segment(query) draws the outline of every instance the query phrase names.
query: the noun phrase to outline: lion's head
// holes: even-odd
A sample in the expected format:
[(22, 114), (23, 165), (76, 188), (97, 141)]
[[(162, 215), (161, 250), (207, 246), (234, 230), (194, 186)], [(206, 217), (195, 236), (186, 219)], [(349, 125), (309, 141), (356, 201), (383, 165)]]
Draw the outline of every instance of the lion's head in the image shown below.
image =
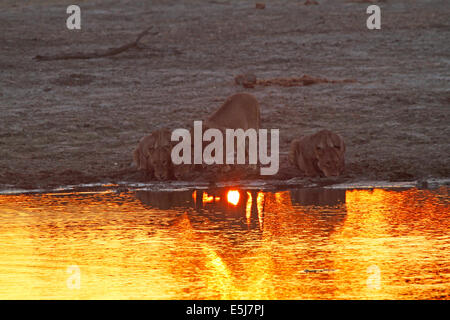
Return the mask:
[(159, 180), (166, 180), (170, 178), (172, 168), (171, 153), (172, 143), (170, 139), (171, 135), (170, 131), (167, 129), (159, 129), (161, 130), (156, 130), (141, 139), (138, 146), (133, 153), (133, 157), (138, 169), (143, 170), (150, 176), (154, 175)]
[(159, 180), (166, 180), (170, 179), (171, 175), (171, 171), (172, 165), (170, 153), (172, 149), (164, 147), (151, 150), (149, 158), (149, 163), (153, 170), (155, 178)]
[(341, 136), (328, 130), (322, 130), (312, 135), (306, 136), (292, 142), (290, 156), (290, 161), (308, 176), (323, 175), (327, 177), (337, 176), (343, 173), (345, 166), (345, 159), (344, 155), (345, 151), (345, 143)]
[(317, 161), (317, 166), (322, 172), (326, 177), (337, 176), (344, 172), (345, 164), (345, 160), (344, 156), (345, 150), (345, 145), (343, 140), (341, 136), (328, 130), (321, 130), (313, 136), (312, 140), (314, 143), (314, 151)]

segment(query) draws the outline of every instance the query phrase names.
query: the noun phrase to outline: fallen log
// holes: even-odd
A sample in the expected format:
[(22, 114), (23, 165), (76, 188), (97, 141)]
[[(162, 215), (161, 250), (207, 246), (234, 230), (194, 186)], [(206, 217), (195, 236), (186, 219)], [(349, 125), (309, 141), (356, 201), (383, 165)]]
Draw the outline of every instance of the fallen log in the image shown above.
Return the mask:
[(116, 48), (111, 48), (106, 50), (94, 52), (86, 53), (72, 53), (68, 54), (48, 55), (47, 56), (43, 55), (37, 55), (33, 58), (38, 61), (64, 60), (75, 59), (90, 59), (106, 57), (116, 55), (121, 53), (131, 48), (137, 47), (139, 42), (144, 36), (148, 35), (152, 27), (150, 27), (140, 33), (134, 41)]
[(333, 80), (325, 79), (327, 78), (313, 77), (308, 75), (304, 75), (301, 77), (282, 78), (264, 79), (257, 79), (255, 75), (250, 73), (245, 74), (240, 74), (235, 77), (235, 82), (237, 85), (241, 85), (245, 88), (253, 88), (257, 85), (262, 86), (281, 86), (286, 87), (303, 86), (307, 86), (315, 84), (324, 83), (353, 83), (357, 81), (353, 79)]
[(306, 86), (314, 84), (325, 83), (353, 83), (357, 81), (353, 79), (335, 80), (330, 80), (325, 78), (313, 77), (306, 75), (301, 76), (303, 77), (298, 78), (292, 77), (294, 78), (277, 78), (265, 80), (257, 80), (256, 83), (257, 85), (266, 86), (281, 86), (285, 87), (302, 86)]

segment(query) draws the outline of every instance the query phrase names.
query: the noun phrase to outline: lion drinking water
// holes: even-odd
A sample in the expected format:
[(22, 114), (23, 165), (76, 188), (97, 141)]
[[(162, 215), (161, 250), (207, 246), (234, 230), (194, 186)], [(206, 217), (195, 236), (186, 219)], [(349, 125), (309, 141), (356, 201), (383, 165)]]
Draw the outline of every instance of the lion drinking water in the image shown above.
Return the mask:
[(167, 129), (154, 130), (151, 134), (150, 134), (142, 138), (133, 153), (134, 162), (139, 170), (143, 170), (147, 178), (155, 177), (159, 180), (166, 180), (170, 178), (172, 173), (172, 165), (170, 155), (172, 144), (170, 138), (172, 133)]
[(307, 176), (311, 177), (321, 175), (328, 177), (341, 175), (345, 168), (345, 160), (344, 156), (345, 150), (345, 146), (344, 141), (341, 136), (328, 130), (322, 130), (314, 134), (302, 137), (292, 141), (289, 156), (289, 161)]

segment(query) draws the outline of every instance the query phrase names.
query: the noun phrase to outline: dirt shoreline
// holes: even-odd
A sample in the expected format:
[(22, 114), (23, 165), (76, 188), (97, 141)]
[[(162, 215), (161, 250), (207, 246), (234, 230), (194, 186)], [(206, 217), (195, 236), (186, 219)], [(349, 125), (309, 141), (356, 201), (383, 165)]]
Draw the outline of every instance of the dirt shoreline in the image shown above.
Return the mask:
[[(406, 181), (450, 177), (450, 23), (450, 3), (446, 1), (388, 1), (380, 3), (382, 14), (382, 30), (370, 31), (365, 26), (367, 4), (342, 1), (319, 1), (319, 5), (305, 6), (302, 2), (269, 1), (264, 10), (256, 10), (254, 2), (222, 1), (157, 1), (150, 3), (115, 1), (79, 1), (82, 12), (82, 31), (70, 31), (65, 28), (66, 9), (70, 1), (48, 1), (17, 4), (14, 0), (0, 3), (0, 21), (2, 52), (0, 59), (0, 189), (13, 188), (33, 189), (85, 183), (143, 182), (143, 176), (130, 166), (132, 151), (140, 137), (157, 128), (184, 128), (215, 110), (231, 94), (244, 91), (252, 94), (260, 101), (263, 128), (280, 128), (280, 150), (282, 154), (279, 175), (267, 179), (287, 180), (296, 176), (296, 171), (286, 163), (286, 153), (292, 138), (327, 128), (343, 135), (347, 145), (347, 173), (338, 180), (347, 182), (369, 180)], [(323, 83), (299, 87), (259, 86), (244, 89), (234, 83), (234, 76), (250, 71), (260, 79), (299, 77), (305, 74), (326, 79), (356, 79), (349, 83)], [(156, 33), (142, 39), (140, 46), (111, 57), (87, 60), (35, 61), (34, 56), (84, 51), (89, 52), (120, 46), (134, 40), (150, 24)]]

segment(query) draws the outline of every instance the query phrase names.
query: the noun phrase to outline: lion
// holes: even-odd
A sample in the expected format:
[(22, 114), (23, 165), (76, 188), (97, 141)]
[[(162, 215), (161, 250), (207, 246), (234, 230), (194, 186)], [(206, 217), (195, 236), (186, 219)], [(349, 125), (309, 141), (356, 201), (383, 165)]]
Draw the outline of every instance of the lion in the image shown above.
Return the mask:
[(208, 128), (215, 128), (223, 130), (227, 128), (232, 129), (236, 129), (240, 128), (244, 130), (251, 128), (258, 130), (260, 127), (260, 110), (258, 101), (253, 95), (246, 93), (237, 93), (227, 98), (220, 108), (216, 111), (204, 121), (204, 126)]
[[(240, 128), (245, 130), (252, 128), (256, 130), (260, 129), (260, 112), (258, 100), (253, 95), (246, 93), (237, 93), (227, 98), (225, 102), (213, 113), (203, 121), (203, 132), (210, 128), (219, 129), (225, 135), (225, 129), (236, 129)], [(205, 169), (211, 172), (224, 172), (230, 170), (230, 166), (225, 164), (225, 144), (224, 146), (224, 164), (210, 165), (198, 165), (188, 164), (174, 165), (173, 170), (175, 178), (179, 180), (190, 178), (194, 175), (198, 174), (197, 170)], [(192, 160), (193, 158), (193, 143), (194, 139), (191, 139), (192, 143)], [(191, 127), (190, 132), (193, 137), (193, 130)], [(208, 143), (204, 142), (204, 148)]]
[[(226, 129), (243, 129), (244, 131), (251, 129), (259, 130), (261, 125), (260, 112), (259, 104), (257, 100), (253, 95), (246, 93), (237, 93), (227, 98), (225, 102), (210, 116), (204, 121), (204, 130), (211, 128), (220, 129), (225, 137)], [(226, 160), (226, 153), (225, 140), (224, 138), (223, 155), (224, 155), (223, 164), (213, 165), (207, 165), (206, 169), (213, 172), (222, 173), (228, 173), (232, 168), (230, 165), (225, 164)], [(246, 154), (248, 157), (248, 147), (246, 147)]]
[(172, 170), (171, 151), (172, 147), (171, 136), (171, 132), (167, 129), (160, 129), (154, 131), (150, 134), (142, 138), (133, 153), (133, 157), (138, 169), (144, 170), (147, 179), (154, 177), (159, 180), (168, 180), (172, 174)]
[(345, 144), (343, 138), (339, 135), (328, 130), (322, 130), (316, 133), (296, 139), (291, 142), (291, 148), (289, 154), (289, 161), (307, 176), (310, 177), (321, 175), (328, 177), (338, 176), (344, 172), (345, 166), (345, 160), (344, 156), (345, 150)]

